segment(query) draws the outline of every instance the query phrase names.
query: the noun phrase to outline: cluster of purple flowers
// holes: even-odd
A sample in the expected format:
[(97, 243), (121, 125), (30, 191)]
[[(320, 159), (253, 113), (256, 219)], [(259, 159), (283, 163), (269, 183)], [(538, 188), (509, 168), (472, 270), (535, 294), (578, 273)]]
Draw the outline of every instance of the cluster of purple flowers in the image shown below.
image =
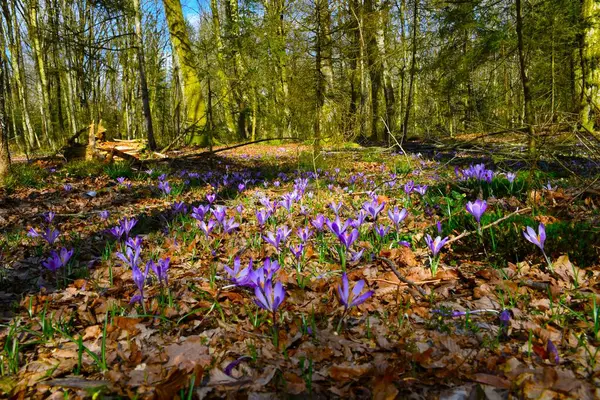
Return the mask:
[(138, 221), (136, 218), (127, 219), (126, 217), (120, 220), (119, 219), (119, 224), (115, 226), (107, 231), (117, 240), (121, 240), (123, 238), (128, 239), (131, 231)]
[(466, 180), (473, 179), (479, 181), (484, 181), (488, 183), (491, 183), (494, 176), (494, 171), (487, 169), (483, 163), (479, 164), (471, 165), (468, 168), (464, 169), (455, 168), (455, 173), (456, 177), (460, 180)]
[[(45, 229), (40, 234), (35, 228), (30, 228), (27, 234), (29, 237), (34, 238), (40, 237), (46, 241), (50, 246), (54, 245), (60, 234), (60, 232), (52, 226), (55, 218), (55, 213), (51, 211), (44, 214), (43, 217), (47, 225)], [(72, 257), (74, 252), (73, 249), (69, 250), (64, 247), (57, 251), (51, 250), (50, 255), (46, 260), (42, 261), (42, 265), (51, 272), (55, 272), (61, 268), (66, 266)]]
[(116, 252), (117, 257), (126, 265), (130, 267), (132, 271), (132, 278), (140, 293), (132, 298), (131, 303), (140, 302), (145, 309), (144, 296), (144, 289), (150, 269), (154, 272), (160, 284), (168, 286), (168, 277), (167, 272), (170, 265), (170, 258), (164, 258), (154, 262), (151, 258), (143, 267), (143, 262), (141, 258), (142, 246), (142, 239), (138, 236), (126, 239), (124, 252)]

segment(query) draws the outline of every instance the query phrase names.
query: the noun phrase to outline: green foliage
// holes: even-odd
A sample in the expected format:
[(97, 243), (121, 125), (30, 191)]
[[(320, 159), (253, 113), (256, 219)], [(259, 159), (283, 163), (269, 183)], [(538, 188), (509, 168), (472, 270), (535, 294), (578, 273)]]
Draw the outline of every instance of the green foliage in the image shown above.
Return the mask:
[(13, 190), (21, 187), (36, 188), (41, 186), (45, 177), (47, 176), (47, 172), (38, 165), (25, 163), (16, 163), (11, 165), (8, 175), (4, 178), (3, 185), (8, 190)]
[(100, 161), (96, 160), (75, 160), (67, 163), (64, 167), (68, 177), (82, 178), (91, 177), (97, 176), (101, 174), (103, 169), (103, 165)]
[(124, 162), (115, 162), (105, 166), (104, 171), (110, 178), (115, 179), (121, 177), (130, 178), (133, 176), (134, 172), (132, 168), (131, 163), (123, 161)]

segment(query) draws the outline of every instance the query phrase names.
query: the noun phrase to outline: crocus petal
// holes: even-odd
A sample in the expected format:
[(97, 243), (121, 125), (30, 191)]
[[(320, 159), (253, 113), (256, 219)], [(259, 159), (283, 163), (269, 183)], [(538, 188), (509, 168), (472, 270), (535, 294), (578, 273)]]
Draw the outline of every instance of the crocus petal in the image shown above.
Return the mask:
[(362, 295), (358, 297), (353, 300), (351, 306), (357, 306), (363, 303), (374, 294), (374, 291), (370, 291), (366, 292)]
[(361, 293), (363, 288), (365, 284), (365, 281), (363, 280), (359, 280), (355, 285), (353, 289), (352, 290), (352, 297), (354, 298), (358, 296)]
[(257, 286), (255, 289), (255, 297), (254, 302), (260, 307), (266, 310), (269, 310), (267, 299), (265, 297), (260, 287)]

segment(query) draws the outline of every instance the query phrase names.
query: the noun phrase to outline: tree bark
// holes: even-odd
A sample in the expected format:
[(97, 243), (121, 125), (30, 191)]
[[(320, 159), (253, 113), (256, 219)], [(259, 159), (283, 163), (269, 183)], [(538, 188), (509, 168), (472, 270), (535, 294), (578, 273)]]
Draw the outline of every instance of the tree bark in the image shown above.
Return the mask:
[(191, 143), (205, 147), (209, 145), (207, 135), (203, 132), (206, 122), (206, 109), (202, 93), (202, 87), (187, 31), (180, 0), (163, 0), (172, 45), (177, 57), (181, 75), (183, 99), (185, 104), (187, 120), (186, 121), (187, 128), (193, 132)]
[(531, 158), (533, 159), (537, 151), (533, 117), (532, 110), (532, 102), (529, 79), (527, 72), (527, 68), (526, 64), (523, 35), (523, 22), (521, 0), (516, 0), (516, 28), (517, 32), (519, 67), (523, 93), (524, 119), (528, 134), (528, 151)]
[(409, 86), (406, 103), (404, 119), (402, 125), (402, 136), (400, 142), (402, 144), (406, 138), (408, 133), (408, 127), (410, 120), (410, 113), (412, 106), (415, 82), (416, 64), (417, 42), (417, 33), (419, 20), (418, 16), (419, 4), (419, 0), (414, 0), (412, 32), (412, 48), (411, 63), (409, 81)]
[(139, 0), (133, 0), (135, 19), (135, 28), (137, 51), (141, 90), (142, 102), (145, 122), (146, 124), (146, 136), (150, 150), (155, 151), (157, 148), (156, 142), (154, 136), (152, 116), (150, 105), (149, 93), (147, 84), (146, 73), (146, 68), (144, 54), (144, 48), (141, 23), (141, 14), (142, 12)]
[[(6, 84), (5, 79), (5, 58), (0, 56), (0, 178), (3, 178), (8, 172), (10, 165), (10, 157), (6, 127), (6, 123), (5, 84)], [(3, 42), (1, 48), (4, 48)]]
[(582, 14), (582, 19), (585, 25), (584, 31), (582, 35), (581, 61), (582, 65), (582, 96), (580, 108), (580, 122), (588, 131), (594, 131), (595, 126), (600, 116), (600, 30), (599, 22), (600, 4), (594, 0), (582, 0), (581, 10)]

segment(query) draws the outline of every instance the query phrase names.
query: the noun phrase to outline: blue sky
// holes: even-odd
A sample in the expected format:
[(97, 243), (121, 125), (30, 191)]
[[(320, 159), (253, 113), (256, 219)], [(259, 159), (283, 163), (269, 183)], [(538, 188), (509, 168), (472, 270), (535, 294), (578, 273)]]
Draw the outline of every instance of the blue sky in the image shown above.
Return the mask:
[(191, 25), (198, 26), (193, 22), (197, 22), (200, 14), (200, 10), (202, 7), (205, 11), (208, 10), (209, 6), (208, 0), (181, 0), (181, 3), (184, 16), (187, 19), (193, 24)]

